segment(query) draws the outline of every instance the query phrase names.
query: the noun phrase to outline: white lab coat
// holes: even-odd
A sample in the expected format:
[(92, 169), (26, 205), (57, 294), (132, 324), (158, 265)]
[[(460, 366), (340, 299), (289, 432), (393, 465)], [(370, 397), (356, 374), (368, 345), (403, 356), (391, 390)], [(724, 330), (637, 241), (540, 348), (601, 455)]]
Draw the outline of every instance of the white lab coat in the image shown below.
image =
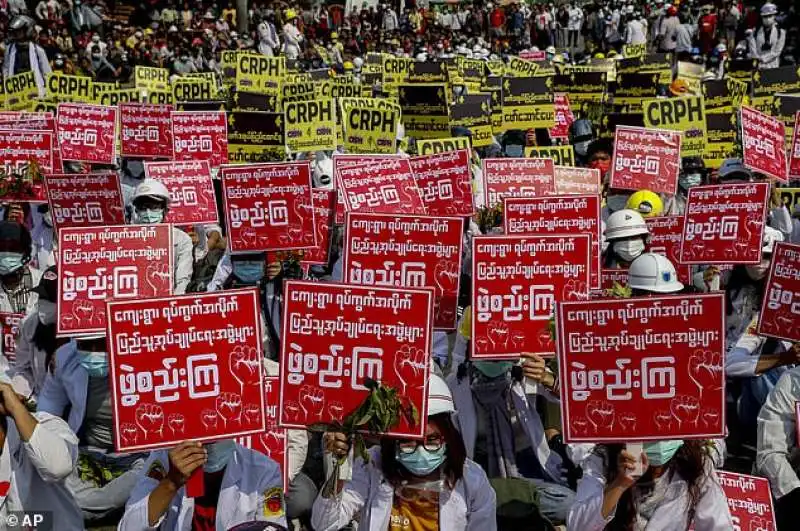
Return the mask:
[(34, 334), (39, 324), (39, 317), (37, 312), (27, 316), (20, 325), (18, 335), (16, 339), (16, 360), (12, 365), (8, 374), (17, 392), (26, 396), (37, 395), (41, 392), (46, 377), (48, 373), (45, 365), (47, 353), (36, 346), (33, 341)]
[(296, 26), (290, 22), (287, 22), (283, 27), (283, 35), (285, 43), (285, 55), (288, 60), (297, 60), (301, 52), (300, 45), (302, 42), (304, 37)]
[[(28, 293), (28, 299), (26, 307), (25, 315), (29, 315), (36, 312), (38, 297), (36, 293), (32, 291)], [(10, 301), (4, 290), (0, 289), (0, 312), (14, 312)], [(36, 287), (39, 283), (43, 271), (27, 266), (23, 266), (28, 268), (31, 276), (31, 286)]]
[[(338, 531), (358, 516), (358, 531), (386, 531), (389, 527), (394, 494), (392, 485), (384, 478), (381, 468), (380, 448), (373, 448), (370, 453), (369, 464), (358, 457), (353, 466), (352, 479), (344, 483), (340, 495), (326, 499), (320, 494), (315, 501), (312, 512), (312, 528), (318, 531)], [(496, 531), (496, 496), (484, 472), (474, 461), (466, 460), (463, 476), (456, 484), (454, 490), (442, 489), (439, 501), (439, 531)]]
[(761, 51), (766, 39), (764, 27), (760, 27), (747, 39), (750, 58), (759, 60), (758, 68), (762, 70), (780, 67), (780, 60), (785, 44), (786, 31), (774, 25), (769, 40), (772, 48), (768, 51)]
[[(270, 521), (286, 527), (285, 504), (282, 513), (271, 515), (265, 514), (265, 502), (275, 488), (281, 489), (282, 481), (281, 471), (277, 463), (264, 455), (237, 444), (224, 472), (216, 513), (216, 529), (226, 530), (245, 522), (257, 520)], [(153, 526), (148, 526), (148, 497), (160, 482), (156, 479), (142, 473), (127, 503), (124, 515), (118, 526), (118, 531), (140, 531), (144, 530), (177, 531), (191, 531), (195, 500), (186, 496), (185, 486), (179, 489), (166, 512)], [(169, 472), (169, 459), (167, 450), (159, 450), (150, 453), (143, 470), (148, 471), (154, 463), (159, 463), (165, 472)]]
[(582, 27), (584, 19), (584, 14), (582, 9), (578, 7), (575, 7), (568, 10), (568, 25), (567, 29), (571, 31), (580, 31)]
[(756, 469), (759, 474), (765, 476), (770, 482), (772, 494), (778, 499), (800, 487), (800, 481), (798, 474), (800, 463), (797, 458), (800, 454), (797, 442), (795, 403), (800, 393), (800, 368), (795, 368), (784, 373), (768, 396), (758, 416), (758, 427)]
[(194, 246), (190, 236), (176, 227), (172, 227), (173, 249), (173, 295), (179, 295), (184, 294), (189, 283), (192, 277), (194, 265), (193, 252)]
[[(567, 523), (567, 531), (602, 531), (613, 518), (616, 506), (607, 520), (603, 518), (601, 512), (604, 490), (606, 486), (603, 458), (595, 453), (583, 460), (583, 476), (578, 485), (577, 498), (568, 516)], [(688, 528), (689, 496), (687, 482), (676, 474), (671, 479), (665, 473), (656, 481), (655, 490), (663, 489), (664, 493), (663, 501), (654, 512), (644, 531), (684, 531)], [(730, 531), (734, 528), (725, 495), (720, 486), (710, 458), (706, 465), (706, 478), (700, 489), (701, 494), (696, 504), (693, 523), (695, 531)]]
[[(306, 459), (308, 447), (309, 436), (309, 432), (305, 430), (286, 429), (287, 441), (287, 469), (288, 482), (291, 483), (299, 472), (301, 471)], [(273, 360), (263, 359), (267, 376), (280, 376), (279, 364)]]
[(74, 469), (78, 454), (78, 439), (62, 419), (42, 412), (32, 414), (38, 422), (29, 441), (22, 441), (13, 420), (9, 420), (5, 443), (0, 456), (0, 481), (10, 481), (10, 489), (0, 508), (0, 521), (5, 523), (8, 513), (14, 511), (25, 511), (29, 513), (47, 511), (57, 522), (52, 529), (68, 531), (84, 530), (82, 512), (63, 483)]
[(258, 49), (261, 54), (271, 57), (274, 56), (275, 49), (279, 47), (280, 43), (275, 26), (271, 22), (263, 21), (258, 25), (259, 44)]

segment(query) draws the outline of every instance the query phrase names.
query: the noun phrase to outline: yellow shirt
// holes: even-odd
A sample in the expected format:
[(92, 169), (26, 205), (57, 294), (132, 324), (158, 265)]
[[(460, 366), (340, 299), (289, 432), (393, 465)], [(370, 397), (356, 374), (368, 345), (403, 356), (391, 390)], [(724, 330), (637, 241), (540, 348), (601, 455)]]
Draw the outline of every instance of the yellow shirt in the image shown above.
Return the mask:
[(396, 488), (390, 520), (389, 531), (439, 531), (439, 492), (410, 488)]

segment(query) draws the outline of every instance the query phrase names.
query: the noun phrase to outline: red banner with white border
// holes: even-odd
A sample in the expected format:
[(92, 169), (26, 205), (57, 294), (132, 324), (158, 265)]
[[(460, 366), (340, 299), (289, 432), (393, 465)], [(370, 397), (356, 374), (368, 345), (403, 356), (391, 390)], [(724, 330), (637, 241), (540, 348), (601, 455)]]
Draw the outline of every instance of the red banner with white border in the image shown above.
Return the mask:
[(473, 199), (470, 164), (470, 154), (468, 150), (457, 150), (430, 155), (411, 157), (410, 162), (414, 177), (421, 193), (428, 215), (472, 216), (475, 212)]
[(601, 211), (600, 198), (596, 195), (574, 196), (552, 196), (541, 198), (504, 198), (504, 230), (506, 235), (589, 234), (591, 238), (591, 246), (590, 289), (599, 289), (601, 282), (600, 278), (601, 264), (601, 226), (600, 219)]
[(265, 418), (259, 294), (251, 289), (111, 302), (107, 304), (108, 314), (109, 362), (114, 424), (115, 449), (120, 452), (149, 450), (172, 446), (186, 440), (210, 441), (263, 432), (266, 428)]
[(750, 107), (742, 106), (740, 110), (743, 157), (742, 161), (745, 166), (752, 170), (780, 180), (784, 182), (788, 182), (787, 171), (785, 125), (781, 119), (770, 116)]
[(502, 202), (505, 197), (535, 197), (555, 194), (554, 164), (552, 159), (536, 158), (499, 158), (497, 159), (484, 159), (482, 168), (484, 192), (484, 205), (490, 207)]
[(679, 281), (687, 285), (691, 285), (691, 266), (680, 265), (680, 248), (683, 235), (684, 216), (663, 216), (659, 217), (644, 218), (649, 232), (645, 251), (662, 255), (669, 259), (675, 268)]
[(690, 264), (753, 264), (761, 262), (761, 247), (770, 189), (769, 183), (744, 183), (693, 187), (689, 190), (686, 208), (683, 234), (680, 251), (680, 263), (685, 265)]
[(58, 314), (57, 333), (61, 336), (75, 336), (105, 332), (107, 319), (105, 302), (111, 300), (171, 295), (173, 285), (172, 250), (172, 236), (171, 227), (167, 225), (148, 225), (144, 226), (117, 226), (64, 228), (58, 231)]
[(788, 173), (788, 179), (800, 179), (800, 112), (797, 112), (795, 116), (795, 121), (793, 131), (792, 141), (789, 152)]
[(588, 234), (572, 235), (500, 236), (474, 237), (472, 250), (473, 270), (471, 334), (473, 347), (471, 355), (473, 359), (503, 359), (518, 358), (521, 352), (529, 352), (552, 357), (556, 351), (550, 328), (550, 324), (557, 300), (588, 300), (590, 276), (591, 238)]
[(121, 144), (120, 149), (122, 157), (153, 158), (162, 158), (169, 159), (173, 157), (173, 146), (171, 121), (172, 105), (157, 105), (133, 103), (121, 103), (119, 107), (121, 134)]
[(316, 189), (312, 189), (312, 199), (314, 214), (315, 246), (304, 250), (302, 262), (309, 265), (327, 265), (329, 261), (331, 246), (331, 235), (333, 229), (337, 194), (335, 190)]
[(725, 316), (724, 293), (707, 294), (565, 302), (558, 305), (557, 318), (558, 358), (561, 375), (561, 405), (565, 443), (608, 442), (725, 437), (725, 380), (724, 376)]
[(117, 107), (93, 105), (78, 103), (60, 103), (57, 109), (56, 124), (58, 135), (58, 143), (62, 161), (73, 161), (103, 164), (114, 164), (117, 152), (116, 145), (117, 137), (116, 133)]
[[(430, 367), (433, 319), (433, 291), (406, 288), (394, 289), (313, 282), (286, 281), (284, 296), (283, 331), (281, 335), (281, 383), (279, 417), (281, 427), (304, 428), (319, 423), (340, 422), (358, 408), (368, 393), (365, 383), (370, 378), (395, 389), (406, 407), (414, 404), (421, 420), (427, 418), (427, 390)], [(423, 437), (425, 422), (413, 424), (401, 416), (399, 423), (385, 434), (402, 437)]]
[(579, 168), (559, 166), (554, 166), (555, 190), (555, 194), (560, 195), (599, 195), (601, 191), (601, 178), (599, 169), (589, 168)]
[(408, 158), (385, 155), (338, 155), (334, 156), (334, 170), (337, 188), (340, 192), (345, 210), (349, 212), (426, 215), (426, 211), (424, 203)]
[(216, 199), (209, 163), (204, 160), (189, 161), (144, 162), (145, 177), (160, 181), (167, 189), (170, 196), (170, 201), (165, 222), (178, 225), (201, 224), (215, 224), (219, 222)]
[(45, 176), (47, 198), (55, 228), (119, 225), (125, 224), (124, 204), (118, 175), (112, 172), (93, 174), (53, 174)]
[(774, 248), (758, 323), (758, 334), (787, 340), (795, 342), (800, 341), (800, 281), (800, 245), (778, 242)]
[(628, 269), (604, 269), (601, 270), (601, 290), (610, 290), (614, 288), (615, 283), (621, 286), (627, 286), (629, 279)]
[(222, 111), (186, 111), (184, 112), (171, 112), (173, 148), (173, 160), (207, 160), (213, 169), (228, 163), (228, 138), (226, 113)]
[(574, 114), (572, 112), (567, 93), (555, 93), (553, 102), (555, 110), (555, 119), (556, 125), (550, 129), (549, 136), (553, 138), (569, 139), (569, 129), (575, 120)]
[(228, 240), (228, 246), (231, 252), (253, 252), (312, 248), (316, 245), (312, 196), (311, 170), (308, 161), (301, 162), (224, 166), (221, 170)]
[(677, 190), (677, 183), (681, 165), (681, 132), (625, 126), (617, 126), (615, 132), (614, 150), (611, 169), (610, 188), (632, 190), (646, 189), (658, 193), (676, 194)]
[(434, 328), (448, 330), (455, 329), (457, 320), (456, 312), (460, 280), (464, 219), (452, 217), (428, 217), (350, 213), (346, 215), (343, 267), (344, 283), (395, 288), (430, 288), (434, 290)]
[(753, 476), (720, 470), (716, 470), (720, 485), (725, 495), (734, 526), (733, 531), (776, 531), (775, 514), (769, 482), (766, 478)]
[(2, 154), (2, 167), (7, 175), (13, 173), (19, 172), (30, 165), (31, 161), (35, 161), (40, 166), (42, 173), (52, 172), (54, 167), (53, 152), (55, 145), (53, 133), (48, 131), (35, 131), (15, 129), (0, 129), (0, 154)]

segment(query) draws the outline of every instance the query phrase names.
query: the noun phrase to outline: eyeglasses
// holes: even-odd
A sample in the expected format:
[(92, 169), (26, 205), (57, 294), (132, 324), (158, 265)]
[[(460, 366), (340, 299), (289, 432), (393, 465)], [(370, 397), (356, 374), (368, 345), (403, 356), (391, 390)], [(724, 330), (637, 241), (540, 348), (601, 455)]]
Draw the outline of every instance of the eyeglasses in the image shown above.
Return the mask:
[(426, 437), (423, 441), (411, 440), (406, 440), (398, 442), (397, 445), (400, 453), (406, 454), (410, 454), (414, 452), (420, 444), (428, 451), (438, 451), (444, 446), (444, 439), (442, 435), (438, 434)]

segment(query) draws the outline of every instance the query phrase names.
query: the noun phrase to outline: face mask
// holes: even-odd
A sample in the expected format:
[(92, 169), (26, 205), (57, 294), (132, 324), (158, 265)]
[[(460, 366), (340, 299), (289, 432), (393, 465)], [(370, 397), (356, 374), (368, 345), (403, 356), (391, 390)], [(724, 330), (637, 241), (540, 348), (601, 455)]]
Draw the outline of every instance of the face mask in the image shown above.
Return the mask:
[(624, 261), (630, 263), (638, 257), (644, 252), (645, 246), (644, 241), (639, 238), (626, 240), (615, 242), (613, 245), (614, 252)]
[(145, 210), (137, 210), (136, 215), (139, 223), (144, 224), (153, 224), (162, 223), (164, 216), (164, 211), (159, 209), (150, 210), (149, 208)]
[(263, 261), (241, 261), (233, 263), (233, 273), (236, 278), (242, 282), (248, 284), (255, 284), (259, 282), (264, 275), (264, 265)]
[(668, 462), (684, 444), (682, 440), (668, 440), (670, 441), (648, 442), (643, 443), (643, 449), (650, 465), (655, 466), (662, 466)]
[(92, 58), (96, 60), (99, 60), (101, 56), (101, 54), (97, 53), (99, 54), (92, 54)]
[(211, 473), (217, 472), (224, 469), (233, 454), (235, 447), (235, 442), (232, 440), (225, 440), (207, 444), (205, 446), (208, 459), (204, 467), (204, 471)]
[(20, 269), (23, 265), (23, 256), (21, 253), (7, 252), (0, 252), (0, 276), (8, 275)]
[(484, 375), (489, 378), (496, 378), (506, 373), (513, 366), (513, 362), (502, 362), (480, 361), (473, 362), (473, 366)]
[(406, 454), (396, 450), (396, 458), (408, 471), (417, 476), (425, 476), (431, 473), (440, 467), (445, 460), (446, 444), (443, 444), (441, 448), (436, 451), (430, 451), (426, 449), (420, 443), (413, 453)]
[(593, 169), (599, 169), (601, 173), (601, 177), (605, 175), (610, 169), (611, 165), (610, 159), (608, 160), (596, 160), (590, 163), (589, 167)]
[(38, 317), (40, 322), (44, 325), (50, 325), (56, 323), (57, 307), (56, 303), (47, 300), (39, 299), (38, 302)]
[(775, 22), (775, 17), (773, 16), (763, 17), (763, 25), (768, 28), (773, 26)]
[(683, 190), (687, 190), (695, 186), (699, 186), (702, 182), (702, 175), (698, 173), (689, 174), (683, 175), (679, 177), (679, 185)]
[(628, 199), (628, 195), (622, 194), (616, 194), (607, 196), (606, 201), (606, 205), (611, 212), (615, 212), (624, 209), (627, 203)]
[(79, 356), (79, 362), (82, 367), (87, 370), (90, 377), (106, 377), (108, 374), (108, 364), (106, 352), (99, 352), (87, 351), (78, 349), (77, 352)]
[(767, 274), (769, 270), (770, 264), (769, 258), (762, 258), (761, 262), (756, 265), (749, 265), (745, 266), (746, 271), (749, 277), (753, 280), (762, 280)]

